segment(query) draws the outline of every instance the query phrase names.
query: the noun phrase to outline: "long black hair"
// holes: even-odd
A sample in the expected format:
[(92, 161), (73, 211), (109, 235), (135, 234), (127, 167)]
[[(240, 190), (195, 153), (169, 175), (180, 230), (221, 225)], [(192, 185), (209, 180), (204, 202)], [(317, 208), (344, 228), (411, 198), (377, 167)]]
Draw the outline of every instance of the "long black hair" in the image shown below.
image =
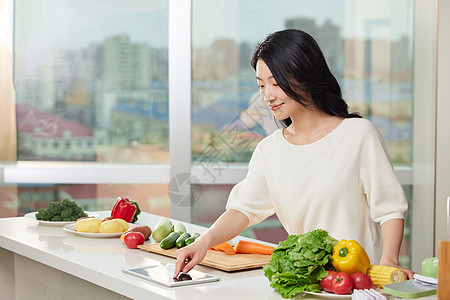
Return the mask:
[[(317, 43), (310, 35), (303, 31), (295, 29), (288, 29), (270, 34), (259, 44), (255, 50), (251, 60), (251, 65), (255, 71), (257, 62), (260, 59), (264, 61), (270, 70), (277, 83), (286, 95), (306, 107), (319, 110), (330, 115), (348, 118), (361, 117), (358, 113), (349, 113), (347, 103), (342, 98), (342, 93), (339, 84), (331, 72), (328, 66), (321, 50)], [(290, 118), (279, 121), (285, 127), (289, 126), (292, 122)], [(311, 95), (312, 103), (304, 97), (305, 93)]]

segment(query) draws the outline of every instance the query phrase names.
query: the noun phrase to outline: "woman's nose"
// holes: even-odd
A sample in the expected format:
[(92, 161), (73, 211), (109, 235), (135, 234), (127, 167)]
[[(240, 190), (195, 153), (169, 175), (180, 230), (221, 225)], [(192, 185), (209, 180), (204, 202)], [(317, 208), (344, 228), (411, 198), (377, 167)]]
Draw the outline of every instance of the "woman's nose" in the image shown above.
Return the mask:
[(262, 97), (265, 102), (267, 103), (274, 102), (272, 101), (276, 100), (276, 98), (274, 94), (270, 89), (271, 88), (266, 88), (263, 93)]

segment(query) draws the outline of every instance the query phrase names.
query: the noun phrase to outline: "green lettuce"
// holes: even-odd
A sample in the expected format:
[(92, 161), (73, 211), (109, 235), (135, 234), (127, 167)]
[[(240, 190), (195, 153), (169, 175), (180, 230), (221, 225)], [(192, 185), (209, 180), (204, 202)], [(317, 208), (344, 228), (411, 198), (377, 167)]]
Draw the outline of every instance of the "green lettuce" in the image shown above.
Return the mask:
[(312, 292), (320, 292), (322, 289), (319, 282), (324, 277), (328, 275), (327, 270), (332, 269), (331, 261), (331, 257), (334, 246), (339, 242), (329, 235), (328, 232), (322, 229), (317, 229), (301, 235), (290, 235), (275, 248), (271, 257), (268, 265), (263, 266), (264, 273), (270, 282), (270, 286), (277, 290), (283, 298), (291, 298), (297, 294), (305, 291)]

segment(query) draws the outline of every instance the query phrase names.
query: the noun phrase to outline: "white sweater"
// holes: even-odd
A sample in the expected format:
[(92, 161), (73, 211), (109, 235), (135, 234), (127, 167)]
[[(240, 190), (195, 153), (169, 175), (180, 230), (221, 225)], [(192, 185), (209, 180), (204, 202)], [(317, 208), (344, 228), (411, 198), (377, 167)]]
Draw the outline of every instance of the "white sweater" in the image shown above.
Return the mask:
[(391, 219), (403, 219), (408, 206), (404, 192), (395, 174), (382, 138), (371, 122), (360, 118), (343, 119), (339, 126), (322, 139), (307, 145), (294, 145), (285, 140), (281, 128), (262, 140), (257, 146), (249, 163), (249, 170), (246, 178), (231, 190), (226, 209), (232, 208), (242, 212), (248, 217), (251, 226), (276, 213), (288, 234), (301, 234), (319, 228), (326, 230), (332, 237), (339, 239), (356, 240), (364, 247), (373, 264), (379, 264), (382, 252), (382, 245), (380, 224)]

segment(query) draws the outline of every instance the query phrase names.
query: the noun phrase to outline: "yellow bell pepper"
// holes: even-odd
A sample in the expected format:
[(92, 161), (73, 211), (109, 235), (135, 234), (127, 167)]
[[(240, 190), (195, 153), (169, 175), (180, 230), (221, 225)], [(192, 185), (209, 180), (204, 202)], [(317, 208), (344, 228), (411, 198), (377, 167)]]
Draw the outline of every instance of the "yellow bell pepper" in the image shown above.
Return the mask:
[(370, 260), (365, 250), (357, 241), (353, 240), (347, 240), (349, 241), (343, 239), (339, 241), (337, 245), (334, 247), (332, 257), (332, 264), (337, 271), (344, 272), (350, 274), (350, 275), (356, 272), (360, 272), (366, 274), (367, 270), (370, 265)]

